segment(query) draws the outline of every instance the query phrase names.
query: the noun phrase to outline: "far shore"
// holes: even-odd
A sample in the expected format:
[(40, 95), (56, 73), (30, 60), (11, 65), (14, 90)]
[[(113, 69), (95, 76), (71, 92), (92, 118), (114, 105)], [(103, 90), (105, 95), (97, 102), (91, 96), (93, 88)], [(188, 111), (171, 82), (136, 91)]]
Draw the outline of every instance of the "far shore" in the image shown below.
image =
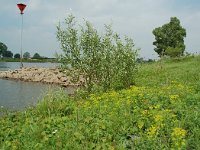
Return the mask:
[[(33, 59), (32, 58), (28, 59), (23, 58), (22, 61), (22, 62), (35, 63), (43, 63), (47, 62), (54, 63), (59, 63), (56, 58), (47, 58)], [(18, 58), (0, 58), (0, 62), (20, 62), (20, 59)]]

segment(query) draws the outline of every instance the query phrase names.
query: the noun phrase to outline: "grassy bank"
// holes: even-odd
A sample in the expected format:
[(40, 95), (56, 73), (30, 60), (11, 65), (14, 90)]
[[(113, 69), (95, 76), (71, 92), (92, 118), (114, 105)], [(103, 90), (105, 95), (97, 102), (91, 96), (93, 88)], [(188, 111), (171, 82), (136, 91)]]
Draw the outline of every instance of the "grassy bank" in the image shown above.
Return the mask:
[(0, 149), (91, 149), (200, 149), (200, 89), (200, 56), (193, 58), (187, 58), (179, 60), (166, 60), (157, 62), (150, 64), (142, 64), (139, 68), (138, 76), (136, 80), (136, 86), (133, 86), (126, 90), (117, 91), (111, 91), (107, 93), (99, 94), (92, 94), (88, 99), (79, 99), (66, 96), (62, 91), (55, 92), (51, 92), (34, 108), (30, 108), (25, 111), (10, 114), (0, 119)]
[(185, 57), (177, 59), (166, 59), (153, 63), (148, 63), (140, 65), (138, 74), (136, 80), (136, 84), (139, 86), (161, 86), (169, 84), (172, 81), (176, 81), (182, 84), (187, 85), (193, 85), (200, 84), (200, 56), (193, 56), (189, 57)]

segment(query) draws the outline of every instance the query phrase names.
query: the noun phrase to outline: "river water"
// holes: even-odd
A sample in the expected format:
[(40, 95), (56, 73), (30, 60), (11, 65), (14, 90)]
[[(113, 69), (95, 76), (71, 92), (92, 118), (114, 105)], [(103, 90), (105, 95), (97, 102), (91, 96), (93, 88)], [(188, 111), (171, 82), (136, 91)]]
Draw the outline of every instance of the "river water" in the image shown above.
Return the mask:
[[(11, 110), (19, 110), (24, 108), (30, 105), (35, 105), (38, 101), (42, 99), (42, 97), (51, 89), (57, 90), (61, 87), (45, 84), (39, 83), (25, 82), (21, 81), (9, 80), (0, 79), (0, 107), (2, 107)], [(20, 68), (20, 63), (16, 62), (0, 62), (0, 71), (12, 70)], [(54, 68), (59, 65), (55, 63), (23, 63), (24, 67), (41, 67), (50, 68)], [(70, 93), (72, 92), (72, 89), (66, 89), (67, 92)]]

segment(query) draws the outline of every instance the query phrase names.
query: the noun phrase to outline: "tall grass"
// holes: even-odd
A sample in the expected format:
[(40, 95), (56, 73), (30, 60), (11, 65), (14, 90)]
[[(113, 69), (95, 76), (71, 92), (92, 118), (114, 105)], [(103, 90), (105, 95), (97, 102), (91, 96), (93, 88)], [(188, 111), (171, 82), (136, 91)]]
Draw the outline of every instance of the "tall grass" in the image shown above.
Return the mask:
[(136, 84), (140, 86), (160, 86), (168, 84), (171, 81), (177, 81), (183, 84), (189, 85), (193, 85), (200, 84), (200, 56), (193, 57), (191, 56), (192, 57), (187, 57), (172, 59), (168, 59), (160, 60), (154, 63), (144, 64), (141, 65), (138, 73), (136, 79)]

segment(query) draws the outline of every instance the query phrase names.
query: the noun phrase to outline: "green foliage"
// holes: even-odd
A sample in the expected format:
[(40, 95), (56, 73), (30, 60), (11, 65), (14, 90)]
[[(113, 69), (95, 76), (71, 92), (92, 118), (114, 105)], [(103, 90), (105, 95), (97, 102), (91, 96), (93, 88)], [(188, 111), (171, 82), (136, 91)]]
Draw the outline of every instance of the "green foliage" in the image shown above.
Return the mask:
[(14, 58), (20, 58), (20, 54), (18, 53), (17, 52), (14, 56)]
[(7, 47), (4, 43), (0, 42), (0, 59), (1, 57), (8, 58), (12, 58), (13, 57), (13, 53), (10, 51), (9, 51)]
[(123, 40), (120, 39), (119, 35), (113, 32), (110, 26), (105, 26), (106, 31), (104, 35), (100, 36), (96, 29), (95, 30), (90, 23), (86, 21), (84, 26), (79, 26), (80, 28), (78, 30), (73, 16), (71, 14), (65, 21), (66, 28), (61, 28), (61, 25), (57, 26), (57, 37), (60, 42), (63, 53), (60, 57), (63, 69), (72, 70), (68, 72), (70, 76), (73, 76), (73, 80), (78, 80), (82, 76), (85, 80), (85, 86), (88, 92), (91, 92), (95, 85), (101, 86), (105, 92), (109, 89), (117, 89), (126, 88), (130, 86), (133, 82), (136, 70), (136, 65), (135, 61), (136, 53), (132, 39), (127, 37)]
[(176, 48), (172, 47), (168, 47), (165, 52), (167, 56), (170, 56), (172, 58), (177, 57), (181, 57), (179, 56), (183, 55), (183, 49), (180, 47), (174, 47)]
[[(62, 91), (53, 92), (51, 91), (38, 103), (36, 107), (30, 108), (20, 112), (11, 113), (0, 118), (0, 149), (21, 149), (19, 150), (34, 149), (40, 150), (47, 149), (84, 149), (112, 149), (200, 149), (200, 101), (200, 76), (199, 71), (200, 56), (194, 57), (187, 57), (176, 59), (163, 60), (158, 62), (145, 64), (141, 65), (137, 79), (137, 86), (132, 86), (128, 89), (119, 91), (112, 91), (99, 94), (91, 94), (87, 99), (78, 99), (78, 97), (69, 97)], [(1, 110), (6, 114), (5, 110)]]
[(167, 85), (170, 81), (175, 80), (183, 84), (195, 86), (200, 80), (200, 56), (187, 56), (189, 57), (171, 58), (163, 59), (151, 64), (141, 64), (143, 65), (139, 67), (138, 73), (136, 79), (136, 85), (141, 86), (158, 86)]
[(180, 24), (180, 20), (175, 17), (171, 17), (170, 22), (166, 24), (165, 24), (161, 27), (155, 28), (153, 31), (154, 36), (156, 41), (152, 43), (157, 47), (154, 49), (156, 53), (157, 52), (160, 57), (166, 55), (171, 57), (184, 55), (183, 54), (184, 50), (185, 50), (184, 37), (186, 37), (186, 31)]
[(94, 94), (90, 95), (86, 100), (77, 100), (67, 96), (62, 92), (51, 92), (34, 108), (30, 108), (24, 111), (8, 115), (0, 118), (0, 149), (42, 149), (84, 149), (111, 149), (200, 149), (200, 130), (199, 126), (200, 122), (199, 118), (200, 116), (200, 104), (199, 102), (200, 94), (195, 91), (194, 87), (181, 84), (175, 81), (171, 81), (168, 85), (157, 87), (139, 87), (133, 86), (129, 89), (116, 92), (113, 91), (98, 95)]
[(0, 59), (2, 57), (4, 52), (7, 51), (8, 48), (7, 47), (4, 43), (0, 42)]
[(42, 57), (37, 53), (35, 53), (32, 58), (35, 59), (40, 59)]
[(13, 57), (13, 53), (12, 52), (7, 50), (8, 51), (4, 51), (2, 55), (4, 58), (12, 58)]
[[(23, 55), (23, 58), (27, 59), (30, 58), (30, 53), (29, 52), (25, 52)], [(38, 55), (36, 52), (35, 57), (38, 57), (39, 54)]]

